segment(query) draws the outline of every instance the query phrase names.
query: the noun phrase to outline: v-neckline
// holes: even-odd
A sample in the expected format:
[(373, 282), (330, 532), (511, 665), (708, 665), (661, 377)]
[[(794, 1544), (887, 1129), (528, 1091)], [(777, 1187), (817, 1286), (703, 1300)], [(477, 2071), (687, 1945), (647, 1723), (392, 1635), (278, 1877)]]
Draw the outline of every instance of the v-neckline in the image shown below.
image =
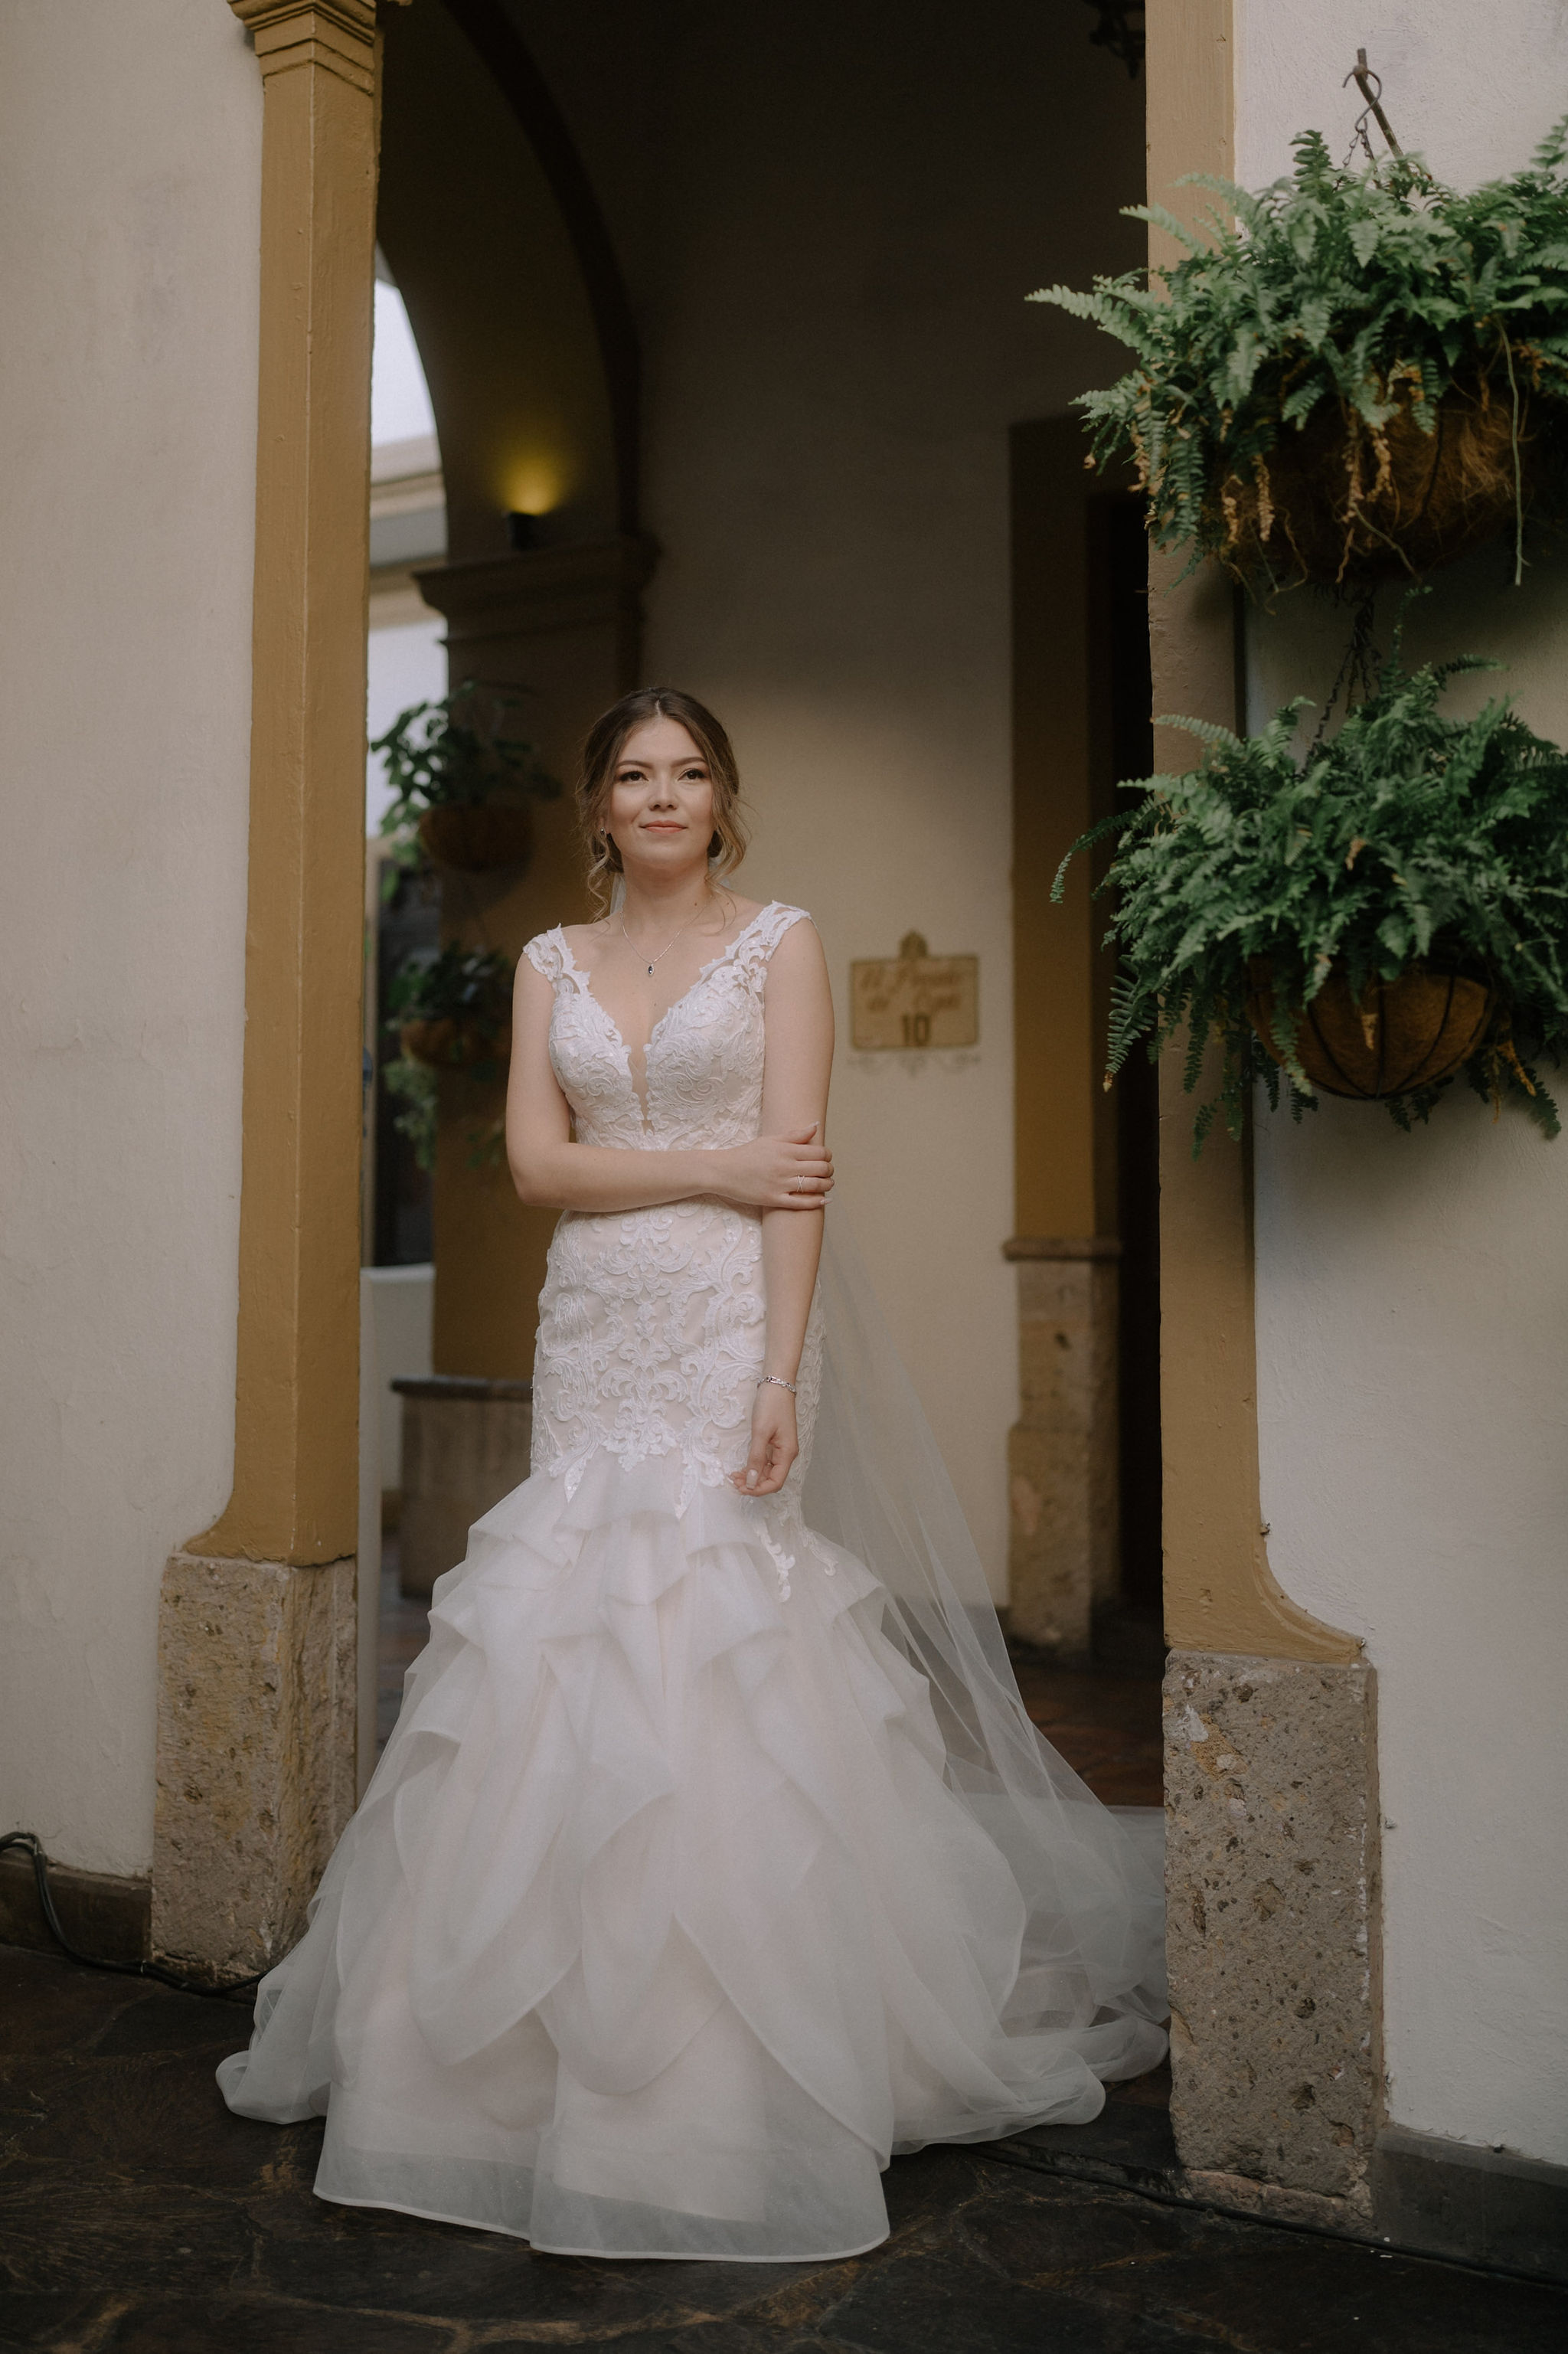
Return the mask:
[[(649, 1079), (649, 1056), (664, 1026), (705, 981), (708, 977), (730, 959), (750, 933), (779, 903), (772, 900), (758, 909), (729, 943), (702, 967), (688, 988), (659, 1015), (641, 1050), (643, 1054), (644, 1091)], [(632, 1048), (615, 1020), (592, 988), (589, 972), (578, 964), (566, 935), (564, 925), (556, 931), (566, 962), (587, 997), (591, 1002), (623, 1057), (629, 1087), (641, 1110), (644, 1129), (651, 1126), (647, 1092), (639, 1090), (631, 1071)]]

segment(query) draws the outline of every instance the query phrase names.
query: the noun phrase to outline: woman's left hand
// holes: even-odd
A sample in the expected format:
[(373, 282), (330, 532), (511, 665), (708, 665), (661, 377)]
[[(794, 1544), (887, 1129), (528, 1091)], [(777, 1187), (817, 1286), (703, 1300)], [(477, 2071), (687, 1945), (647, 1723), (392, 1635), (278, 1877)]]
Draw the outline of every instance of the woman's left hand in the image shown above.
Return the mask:
[(799, 1452), (795, 1396), (775, 1381), (758, 1386), (752, 1416), (750, 1450), (745, 1469), (732, 1475), (732, 1483), (742, 1495), (763, 1496), (780, 1489)]

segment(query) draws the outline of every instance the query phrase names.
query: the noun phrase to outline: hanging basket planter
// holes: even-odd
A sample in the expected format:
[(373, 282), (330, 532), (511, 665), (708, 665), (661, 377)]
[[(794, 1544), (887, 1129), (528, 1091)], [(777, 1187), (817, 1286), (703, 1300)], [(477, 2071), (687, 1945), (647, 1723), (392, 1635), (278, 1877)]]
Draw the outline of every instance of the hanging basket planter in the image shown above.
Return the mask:
[(1111, 933), (1119, 953), (1112, 991), (1107, 1077), (1141, 1042), (1153, 1055), (1181, 1040), (1183, 1086), (1206, 1088), (1192, 1125), (1196, 1150), (1217, 1116), (1238, 1140), (1258, 1099), (1302, 1116), (1323, 1096), (1379, 1102), (1402, 1130), (1425, 1122), (1458, 1079), (1498, 1110), (1511, 1101), (1551, 1137), (1562, 1127), (1551, 1072), (1568, 1061), (1568, 751), (1534, 733), (1501, 698), (1458, 720), (1438, 708), (1450, 680), (1478, 664), (1469, 658), (1407, 670), (1397, 645), (1372, 665), (1367, 692), (1331, 737), (1301, 746), (1299, 698), (1246, 737), (1188, 720), (1202, 751), (1192, 769), (1137, 780), (1133, 806), (1106, 817), (1071, 847), (1068, 861), (1114, 834), (1118, 847), (1098, 888), (1116, 896)]
[(1092, 431), (1095, 464), (1130, 467), (1146, 497), (1149, 528), (1156, 546), (1217, 562), (1265, 594), (1307, 583), (1356, 588), (1423, 577), (1499, 536), (1514, 540), (1514, 579), (1520, 578), (1527, 519), (1553, 520), (1568, 503), (1568, 352), (1560, 323), (1568, 292), (1568, 121), (1551, 133), (1525, 168), (1467, 193), (1439, 183), (1415, 155), (1337, 164), (1319, 131), (1297, 136), (1293, 173), (1255, 192), (1211, 181), (1217, 204), (1197, 229), (1150, 213), (1186, 249), (1155, 270), (1097, 278), (1091, 292), (1044, 287), (1035, 297), (1096, 324), (1129, 346), (1135, 365), (1115, 383), (1076, 400)]
[[(1435, 1086), (1454, 1076), (1483, 1043), (1493, 1009), (1494, 994), (1484, 981), (1416, 962), (1390, 982), (1373, 977), (1358, 1002), (1340, 964), (1334, 968), (1308, 1005), (1295, 1009), (1297, 1060), (1316, 1090), (1340, 1097), (1374, 1102)], [(1274, 1034), (1277, 1010), (1269, 959), (1251, 958), (1246, 1013), (1264, 1048), (1276, 1064), (1287, 1068), (1287, 1059)]]
[(531, 857), (534, 840), (533, 811), (525, 802), (498, 801), (445, 803), (428, 809), (418, 820), (418, 837), (429, 858), (439, 864), (473, 873), (524, 866)]
[(406, 1020), (399, 1027), (398, 1037), (403, 1056), (411, 1061), (437, 1069), (467, 1070), (486, 1062), (504, 1067), (511, 1055), (512, 1027), (509, 1022), (498, 1029), (488, 1028), (471, 1018), (450, 1017)]
[(1367, 585), (1425, 575), (1515, 529), (1539, 474), (1538, 447), (1522, 401), (1517, 433), (1507, 386), (1499, 400), (1484, 381), (1476, 391), (1452, 388), (1436, 402), (1430, 432), (1407, 401), (1377, 433), (1354, 411), (1324, 403), (1300, 432), (1287, 431), (1245, 483), (1231, 474), (1217, 488), (1214, 504), (1224, 518), (1224, 562), (1237, 578), (1274, 587)]
[(426, 859), (439, 866), (474, 873), (519, 869), (527, 864), (534, 846), (533, 802), (558, 797), (561, 786), (542, 763), (534, 745), (510, 732), (514, 716), (522, 714), (525, 697), (506, 687), (469, 680), (442, 700), (410, 705), (368, 748), (381, 758), (391, 798), (379, 829), (393, 843), (392, 863), (402, 869), (418, 868)]

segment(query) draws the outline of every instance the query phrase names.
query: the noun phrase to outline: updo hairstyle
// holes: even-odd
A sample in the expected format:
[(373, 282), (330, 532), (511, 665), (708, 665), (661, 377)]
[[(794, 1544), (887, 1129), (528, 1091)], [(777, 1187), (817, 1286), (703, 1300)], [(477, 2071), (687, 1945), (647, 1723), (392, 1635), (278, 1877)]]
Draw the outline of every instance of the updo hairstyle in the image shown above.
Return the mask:
[(677, 723), (690, 735), (709, 770), (712, 782), (714, 831), (709, 844), (709, 878), (715, 884), (726, 878), (742, 862), (748, 840), (739, 814), (740, 783), (735, 754), (726, 730), (714, 714), (696, 699), (673, 688), (645, 688), (623, 696), (595, 723), (585, 741), (577, 791), (579, 820), (589, 859), (588, 880), (590, 890), (601, 905), (608, 901), (612, 877), (623, 872), (620, 851), (605, 830), (616, 772), (628, 737), (647, 721), (662, 716)]

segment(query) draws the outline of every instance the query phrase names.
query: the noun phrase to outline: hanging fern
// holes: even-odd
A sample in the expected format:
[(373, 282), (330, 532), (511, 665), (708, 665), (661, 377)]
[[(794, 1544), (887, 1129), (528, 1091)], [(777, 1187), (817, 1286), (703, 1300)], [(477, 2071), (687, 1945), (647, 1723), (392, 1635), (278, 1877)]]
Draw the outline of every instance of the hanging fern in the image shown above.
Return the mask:
[[(1053, 897), (1060, 899), (1070, 858), (1111, 836), (1118, 847), (1100, 888), (1116, 898), (1108, 940), (1120, 955), (1111, 1002), (1107, 1082), (1141, 1039), (1151, 1056), (1190, 1025), (1183, 1084), (1195, 1090), (1212, 1034), (1223, 1043), (1224, 1072), (1219, 1096), (1198, 1110), (1195, 1151), (1219, 1108), (1234, 1136), (1256, 1079), (1277, 1106), (1282, 1084), (1297, 1117), (1315, 1097), (1293, 1046), (1295, 1013), (1278, 1044), (1289, 1052), (1282, 1073), (1247, 1020), (1251, 959), (1268, 958), (1278, 1003), (1296, 1009), (1310, 1004), (1332, 970), (1341, 970), (1357, 998), (1375, 976), (1392, 981), (1418, 959), (1476, 974), (1497, 993), (1491, 1025), (1464, 1069), (1470, 1085), (1495, 1104), (1519, 1099), (1548, 1136), (1558, 1133), (1558, 1112), (1539, 1069), (1568, 1047), (1568, 755), (1531, 732), (1503, 698), (1464, 723), (1444, 718), (1437, 705), (1450, 678), (1495, 666), (1474, 658), (1405, 671), (1397, 639), (1368, 699), (1302, 761), (1296, 738), (1301, 697), (1247, 738), (1192, 720), (1175, 720), (1204, 747), (1195, 769), (1124, 786), (1139, 799), (1078, 839), (1057, 874)], [(1402, 1127), (1428, 1117), (1444, 1086), (1385, 1099)]]
[(1543, 141), (1528, 170), (1463, 195), (1436, 182), (1417, 157), (1385, 159), (1358, 169), (1335, 164), (1319, 132), (1295, 140), (1295, 172), (1255, 195), (1204, 175), (1191, 177), (1221, 199), (1203, 238), (1160, 207), (1128, 207), (1128, 215), (1163, 228), (1187, 249), (1154, 287), (1148, 270), (1097, 279), (1092, 293), (1054, 286), (1031, 296), (1097, 324), (1131, 347), (1137, 362), (1114, 386), (1081, 396), (1097, 465), (1131, 459), (1147, 496), (1150, 529), (1157, 545), (1218, 557), (1246, 574), (1271, 535), (1271, 469), (1299, 446), (1287, 440), (1340, 421), (1351, 453), (1345, 522), (1352, 536), (1373, 491), (1388, 482), (1391, 434), (1412, 425), (1431, 437), (1446, 395), (1497, 417), (1495, 463), (1513, 477), (1510, 495), (1522, 500), (1520, 428), (1525, 403), (1554, 448), (1568, 433), (1568, 120)]
[(423, 863), (418, 831), (420, 819), (429, 810), (502, 800), (554, 799), (562, 791), (560, 782), (545, 767), (533, 743), (503, 731), (523, 705), (519, 695), (470, 679), (443, 699), (420, 703), (401, 711), (383, 736), (370, 742), (369, 752), (381, 757), (392, 798), (380, 821), (380, 832), (394, 843), (382, 895), (389, 899), (399, 872), (415, 870)]

